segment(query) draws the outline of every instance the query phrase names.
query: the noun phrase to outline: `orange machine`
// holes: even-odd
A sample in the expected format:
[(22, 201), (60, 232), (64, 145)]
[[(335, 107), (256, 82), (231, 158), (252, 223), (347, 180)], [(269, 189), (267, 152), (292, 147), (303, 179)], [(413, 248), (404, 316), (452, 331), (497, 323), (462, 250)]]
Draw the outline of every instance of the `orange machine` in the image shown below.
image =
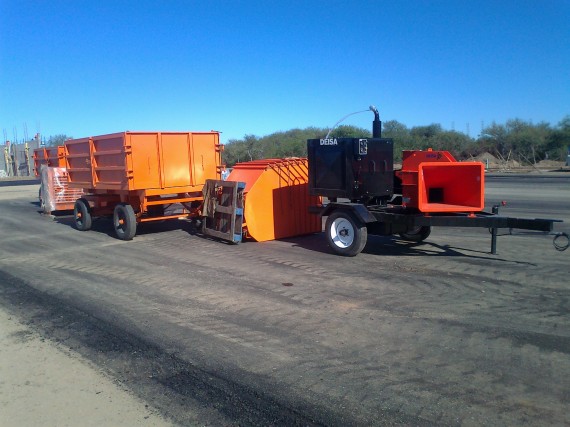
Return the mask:
[(416, 208), (421, 212), (429, 213), (444, 212), (481, 212), (484, 208), (484, 165), (479, 162), (459, 162), (447, 151), (434, 151), (430, 149), (426, 151), (414, 150), (407, 150), (403, 152), (403, 158), (402, 169), (394, 173), (402, 182), (403, 205), (409, 208)]
[(244, 228), (248, 235), (257, 241), (264, 241), (318, 232), (322, 231), (321, 218), (309, 214), (309, 205), (319, 205), (322, 201), (320, 197), (308, 195), (308, 161), (304, 158), (289, 158), (287, 159), (268, 159), (236, 164), (228, 177), (228, 181), (245, 182)]
[(218, 132), (126, 132), (65, 141), (65, 157), (71, 186), (84, 189), (86, 196), (76, 201), (74, 210), (77, 229), (90, 230), (92, 216), (112, 216), (116, 234), (120, 239), (129, 240), (135, 236), (137, 223), (174, 218), (199, 216), (203, 198), (202, 189), (206, 179), (219, 179), (221, 171), (221, 147)]

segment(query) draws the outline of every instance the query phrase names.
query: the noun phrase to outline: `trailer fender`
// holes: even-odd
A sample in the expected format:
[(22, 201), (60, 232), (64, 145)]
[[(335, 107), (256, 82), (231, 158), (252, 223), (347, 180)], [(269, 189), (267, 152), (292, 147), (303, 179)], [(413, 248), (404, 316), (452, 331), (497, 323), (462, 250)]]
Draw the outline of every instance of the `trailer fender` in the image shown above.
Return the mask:
[(322, 216), (329, 216), (334, 212), (340, 210), (344, 210), (353, 213), (355, 217), (359, 219), (362, 223), (366, 224), (367, 223), (376, 222), (377, 220), (368, 210), (363, 204), (351, 203), (329, 203), (321, 213)]

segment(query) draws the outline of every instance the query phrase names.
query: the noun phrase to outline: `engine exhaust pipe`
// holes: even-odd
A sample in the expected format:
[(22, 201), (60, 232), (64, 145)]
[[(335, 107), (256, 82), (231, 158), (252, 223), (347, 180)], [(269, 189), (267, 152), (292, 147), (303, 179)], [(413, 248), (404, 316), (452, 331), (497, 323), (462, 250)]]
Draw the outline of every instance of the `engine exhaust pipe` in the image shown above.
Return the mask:
[(372, 105), (368, 108), (374, 113), (374, 119), (372, 129), (372, 137), (375, 138), (381, 138), (382, 128), (382, 122), (381, 122), (379, 117), (379, 113), (377, 109), (374, 105)]

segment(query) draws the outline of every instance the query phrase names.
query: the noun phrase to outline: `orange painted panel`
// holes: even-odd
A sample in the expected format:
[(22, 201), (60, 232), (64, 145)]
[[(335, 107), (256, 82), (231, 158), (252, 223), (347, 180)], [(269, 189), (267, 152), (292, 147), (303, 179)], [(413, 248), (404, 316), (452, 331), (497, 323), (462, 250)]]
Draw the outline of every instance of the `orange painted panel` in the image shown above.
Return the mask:
[(72, 185), (81, 185), (87, 189), (111, 191), (126, 191), (151, 190), (155, 195), (194, 191), (196, 186), (203, 185), (206, 179), (220, 179), (221, 157), (218, 132), (123, 132), (65, 142), (68, 171)]
[(185, 133), (162, 133), (161, 136), (162, 168), (164, 171), (164, 187), (179, 187), (192, 185), (191, 174), (191, 168), (192, 162), (190, 146), (192, 135)]
[(83, 139), (69, 140), (64, 142), (65, 151), (66, 167), (68, 174), (68, 180), (71, 186), (77, 188), (94, 188), (91, 157), (91, 142), (90, 138), (81, 138)]
[(107, 135), (91, 137), (92, 154), (91, 158), (94, 174), (94, 189), (113, 189), (128, 190), (130, 182), (127, 177), (125, 158), (125, 133), (116, 133)]
[(204, 185), (207, 179), (214, 179), (212, 175), (214, 172), (219, 173), (218, 168), (221, 164), (221, 155), (219, 143), (219, 134), (216, 132), (208, 133), (193, 133), (190, 146), (191, 168), (192, 173), (191, 178), (191, 185)]
[(419, 150), (407, 150), (403, 152), (403, 158), (402, 169), (395, 174), (402, 180), (402, 189), (403, 203), (410, 208), (416, 208), (421, 212), (431, 213), (444, 212), (478, 212), (484, 209), (484, 165), (479, 162), (459, 162), (447, 151), (434, 151), (430, 149), (425, 151)]
[(309, 206), (319, 204), (322, 200), (316, 196), (310, 196), (308, 192), (308, 160), (300, 157), (290, 159), (270, 159), (243, 163), (235, 165), (227, 180), (245, 182), (245, 206), (244, 213), (248, 234), (257, 241), (264, 241), (290, 237), (322, 231), (321, 220), (319, 216), (309, 214)]
[(33, 150), (34, 170), (34, 174), (37, 178), (40, 174), (40, 169), (41, 165), (47, 164), (47, 156), (45, 150), (45, 148), (38, 148)]
[(53, 146), (45, 147), (46, 158), (47, 160), (47, 165), (51, 167), (66, 167), (65, 154), (65, 150), (64, 146), (60, 145), (61, 146)]
[(35, 177), (40, 175), (40, 169), (41, 165), (46, 165), (52, 167), (66, 168), (65, 150), (65, 146), (50, 146), (46, 147), (38, 148), (33, 150), (34, 170)]
[(161, 181), (161, 165), (159, 151), (159, 147), (160, 133), (127, 133), (127, 138), (128, 142), (127, 147), (130, 152), (127, 157), (127, 165), (131, 179), (129, 179), (129, 190), (164, 188)]

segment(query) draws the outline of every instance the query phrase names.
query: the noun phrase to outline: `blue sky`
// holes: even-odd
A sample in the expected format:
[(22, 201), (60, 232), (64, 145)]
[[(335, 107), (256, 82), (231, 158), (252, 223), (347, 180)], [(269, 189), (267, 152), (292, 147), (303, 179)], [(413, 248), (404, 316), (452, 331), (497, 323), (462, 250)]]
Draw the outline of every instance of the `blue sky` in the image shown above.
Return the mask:
[[(468, 123), (471, 136), (477, 137), (482, 125), (517, 118), (556, 125), (570, 110), (570, 0), (502, 1), (332, 1), (192, 1), (52, 0), (48, 1), (0, 0), (0, 126), (12, 140), (15, 127), (21, 140), (25, 123), (30, 136), (38, 130), (45, 136), (63, 133), (77, 138), (127, 130), (220, 130), (223, 142), (248, 134), (263, 135), (292, 128), (311, 126), (328, 127), (347, 114), (377, 104), (383, 121), (395, 119), (409, 126), (439, 123), (445, 128), (466, 132)], [(353, 115), (343, 123), (369, 128), (373, 113)]]

